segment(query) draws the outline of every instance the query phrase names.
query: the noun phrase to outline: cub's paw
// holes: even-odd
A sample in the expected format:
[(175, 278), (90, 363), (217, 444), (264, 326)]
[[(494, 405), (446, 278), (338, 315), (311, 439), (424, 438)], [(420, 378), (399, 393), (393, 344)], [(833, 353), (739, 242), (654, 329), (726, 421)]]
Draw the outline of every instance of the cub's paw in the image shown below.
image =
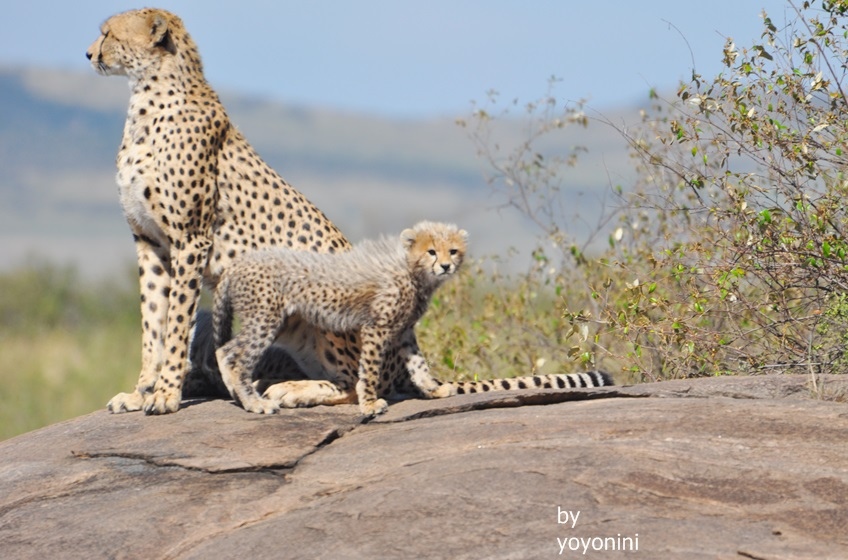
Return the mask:
[(376, 416), (385, 413), (388, 409), (388, 403), (383, 399), (379, 399), (369, 402), (360, 402), (360, 410), (363, 415), (370, 417)]
[(138, 392), (134, 392), (132, 393), (120, 393), (114, 396), (107, 404), (107, 409), (112, 413), (121, 413), (141, 410), (144, 403), (144, 396)]
[(157, 415), (171, 413), (175, 412), (179, 410), (181, 398), (179, 393), (156, 389), (153, 393), (147, 396), (144, 400), (143, 411), (149, 415)]

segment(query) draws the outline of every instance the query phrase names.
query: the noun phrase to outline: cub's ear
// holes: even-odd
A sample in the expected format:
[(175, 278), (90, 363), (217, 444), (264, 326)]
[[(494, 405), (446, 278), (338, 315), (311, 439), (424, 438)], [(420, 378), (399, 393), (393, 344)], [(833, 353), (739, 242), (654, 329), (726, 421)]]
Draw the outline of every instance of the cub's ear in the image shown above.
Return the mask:
[(468, 239), (468, 232), (465, 230), (460, 230), (459, 229), (458, 234), (464, 241), (467, 241)]
[(152, 46), (161, 48), (173, 55), (176, 54), (176, 46), (172, 38), (168, 24), (168, 20), (162, 13), (155, 13), (150, 16), (149, 26), (150, 24)]
[(400, 237), (403, 247), (408, 250), (412, 247), (415, 241), (416, 235), (413, 229), (406, 229), (401, 232)]

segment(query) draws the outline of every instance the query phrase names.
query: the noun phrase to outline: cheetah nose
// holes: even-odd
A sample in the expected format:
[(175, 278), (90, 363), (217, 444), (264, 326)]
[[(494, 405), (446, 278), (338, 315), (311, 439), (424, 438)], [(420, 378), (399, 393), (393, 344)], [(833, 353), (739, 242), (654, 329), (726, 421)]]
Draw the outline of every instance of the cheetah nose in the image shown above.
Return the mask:
[(450, 271), (451, 265), (449, 264), (442, 264), (440, 265), (443, 270), (444, 273), (446, 273)]
[(92, 58), (92, 53), (87, 51), (86, 54), (86, 58), (89, 60), (93, 59)]

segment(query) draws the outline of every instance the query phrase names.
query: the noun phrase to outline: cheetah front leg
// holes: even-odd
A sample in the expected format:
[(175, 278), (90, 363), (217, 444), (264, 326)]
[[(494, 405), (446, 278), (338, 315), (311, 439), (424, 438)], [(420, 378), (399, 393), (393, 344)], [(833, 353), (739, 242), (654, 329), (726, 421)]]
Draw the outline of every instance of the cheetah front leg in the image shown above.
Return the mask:
[(211, 242), (205, 238), (188, 236), (184, 242), (176, 242), (171, 251), (171, 274), (167, 300), (167, 310), (164, 340), (164, 359), (154, 386), (152, 394), (145, 395), (143, 407), (145, 414), (162, 414), (178, 411), (182, 396), (182, 386), (185, 376), (190, 369), (189, 356), (190, 333), (201, 288), (202, 273), (207, 262)]
[(375, 416), (386, 412), (388, 405), (384, 399), (378, 397), (377, 391), (379, 383), (379, 376), (384, 357), (385, 348), (390, 337), (387, 329), (373, 326), (365, 326), (360, 330), (361, 350), (356, 390), (361, 413), (367, 416)]
[(112, 398), (107, 405), (108, 410), (113, 413), (137, 411), (142, 409), (145, 397), (151, 394), (161, 369), (164, 352), (164, 337), (168, 308), (168, 296), (170, 288), (170, 264), (168, 251), (158, 244), (141, 235), (135, 234), (135, 242), (139, 268), (140, 293), (142, 326), (142, 361), (140, 374), (135, 390), (131, 393), (120, 393)]

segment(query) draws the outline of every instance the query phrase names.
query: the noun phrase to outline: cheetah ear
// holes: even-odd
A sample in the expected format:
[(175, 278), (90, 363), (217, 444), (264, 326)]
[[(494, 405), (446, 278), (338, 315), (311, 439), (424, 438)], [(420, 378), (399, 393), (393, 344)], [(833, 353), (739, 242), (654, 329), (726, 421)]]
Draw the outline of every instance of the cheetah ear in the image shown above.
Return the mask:
[(411, 248), (415, 241), (416, 234), (413, 229), (406, 229), (401, 232), (400, 237), (403, 247), (407, 250)]
[(176, 54), (176, 46), (172, 38), (168, 25), (168, 21), (166, 17), (160, 13), (153, 15), (150, 22), (151, 36), (153, 47), (161, 47), (172, 55)]
[(467, 241), (468, 239), (468, 232), (465, 230), (460, 230), (459, 229), (458, 234), (464, 241)]

